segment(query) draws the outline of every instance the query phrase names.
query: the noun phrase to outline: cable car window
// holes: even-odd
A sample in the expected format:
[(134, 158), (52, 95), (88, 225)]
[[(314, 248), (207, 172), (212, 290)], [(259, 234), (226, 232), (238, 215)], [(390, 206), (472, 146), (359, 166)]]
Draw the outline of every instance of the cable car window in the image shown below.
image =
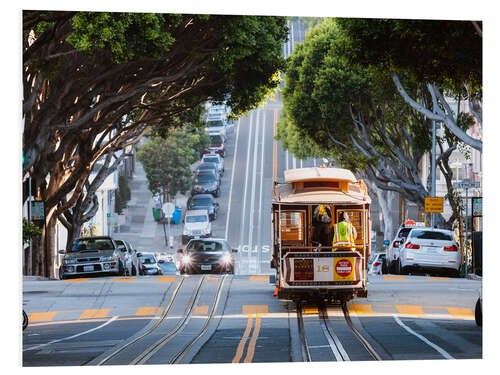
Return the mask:
[(281, 232), (281, 237), (282, 241), (304, 241), (304, 212), (298, 212), (288, 211), (286, 212), (281, 212), (280, 222)]

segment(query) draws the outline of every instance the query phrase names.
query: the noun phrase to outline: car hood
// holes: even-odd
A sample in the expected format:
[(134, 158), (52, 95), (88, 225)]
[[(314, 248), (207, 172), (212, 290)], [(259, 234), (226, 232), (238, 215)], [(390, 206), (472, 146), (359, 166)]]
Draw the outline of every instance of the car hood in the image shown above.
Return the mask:
[(208, 222), (204, 222), (188, 223), (186, 221), (185, 225), (185, 229), (190, 230), (202, 230), (206, 228), (208, 228), (209, 224)]

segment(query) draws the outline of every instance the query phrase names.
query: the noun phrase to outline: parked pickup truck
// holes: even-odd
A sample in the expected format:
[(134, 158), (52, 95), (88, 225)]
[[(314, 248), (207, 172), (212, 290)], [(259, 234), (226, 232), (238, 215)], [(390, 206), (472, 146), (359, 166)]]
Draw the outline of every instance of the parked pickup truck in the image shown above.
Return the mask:
[(80, 276), (88, 274), (99, 274), (106, 273), (120, 275), (124, 275), (125, 269), (123, 255), (118, 246), (111, 237), (103, 236), (97, 237), (85, 237), (76, 239), (69, 251), (60, 250), (58, 254), (64, 254), (63, 263), (60, 269), (59, 275), (62, 280), (72, 276)]

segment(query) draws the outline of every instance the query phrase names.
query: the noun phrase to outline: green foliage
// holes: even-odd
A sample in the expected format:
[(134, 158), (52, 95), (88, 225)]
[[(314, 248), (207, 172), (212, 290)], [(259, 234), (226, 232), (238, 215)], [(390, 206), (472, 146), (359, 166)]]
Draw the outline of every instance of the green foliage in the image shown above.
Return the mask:
[(308, 28), (312, 28), (321, 23), (326, 19), (323, 17), (299, 17), (302, 22), (308, 26)]
[(379, 19), (350, 19), (338, 19), (338, 23), (350, 40), (350, 50), (346, 51), (351, 62), (369, 65), (380, 65), (387, 69), (407, 73), (417, 82), (433, 82), (443, 87), (447, 86), (457, 91), (462, 91), (465, 84), (469, 85), (471, 92), (479, 92), (482, 86), (482, 39), (477, 33), (471, 21), (423, 20)]
[(23, 217), (22, 222), (22, 226), (23, 244), (28, 244), (31, 238), (42, 234), (42, 230), (39, 227), (32, 223), (28, 222), (28, 220), (27, 219)]
[(192, 174), (190, 167), (199, 157), (200, 151), (208, 146), (210, 142), (209, 137), (204, 134), (203, 130), (189, 126), (183, 128), (171, 130), (165, 139), (157, 136), (151, 138), (149, 142), (140, 147), (137, 156), (139, 160), (143, 165), (148, 181), (150, 191), (154, 194), (166, 194), (173, 197), (178, 192), (184, 193), (191, 188)]

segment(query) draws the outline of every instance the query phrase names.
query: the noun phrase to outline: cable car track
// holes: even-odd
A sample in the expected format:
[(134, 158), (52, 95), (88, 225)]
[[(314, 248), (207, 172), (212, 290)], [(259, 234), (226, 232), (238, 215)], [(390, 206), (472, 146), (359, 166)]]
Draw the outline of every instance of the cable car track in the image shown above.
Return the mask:
[[(339, 361), (351, 361), (351, 360), (347, 351), (342, 344), (341, 340), (334, 331), (329, 321), (328, 311), (326, 306), (323, 304), (318, 304), (318, 315), (320, 327), (336, 360)], [(368, 354), (375, 360), (383, 360), (365, 337), (358, 331), (351, 320), (347, 306), (344, 301), (341, 306), (345, 322), (353, 334), (363, 346)], [(303, 305), (297, 302), (296, 306), (299, 336), (302, 343), (302, 357), (305, 362), (311, 362), (312, 360), (306, 335), (303, 316)]]

